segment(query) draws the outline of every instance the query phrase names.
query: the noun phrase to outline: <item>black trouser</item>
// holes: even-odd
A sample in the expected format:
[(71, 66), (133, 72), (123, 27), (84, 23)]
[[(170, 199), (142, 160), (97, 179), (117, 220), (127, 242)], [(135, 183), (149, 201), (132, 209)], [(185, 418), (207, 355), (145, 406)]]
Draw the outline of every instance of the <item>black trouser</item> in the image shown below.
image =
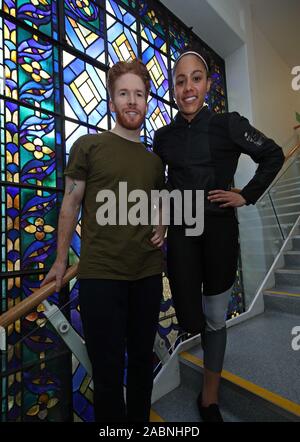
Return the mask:
[[(177, 318), (180, 326), (185, 330), (192, 333), (202, 333), (204, 344), (204, 362), (206, 367), (215, 372), (221, 372), (226, 344), (226, 325), (225, 318), (232, 285), (233, 285), (236, 277), (238, 254), (238, 223), (234, 215), (227, 217), (221, 217), (215, 216), (205, 217), (203, 235), (195, 237), (189, 237), (185, 235), (185, 229), (181, 226), (169, 226), (168, 233), (167, 251), (168, 255), (168, 275)], [(203, 305), (206, 311), (203, 313)]]
[[(93, 372), (95, 421), (100, 422), (148, 422), (150, 413), (153, 382), (153, 346), (158, 323), (160, 304), (162, 297), (162, 275), (156, 275), (134, 281), (95, 279), (81, 279), (79, 286), (80, 309), (87, 349), (92, 365)], [(123, 384), (126, 347), (128, 358), (126, 401), (126, 407), (124, 401)]]

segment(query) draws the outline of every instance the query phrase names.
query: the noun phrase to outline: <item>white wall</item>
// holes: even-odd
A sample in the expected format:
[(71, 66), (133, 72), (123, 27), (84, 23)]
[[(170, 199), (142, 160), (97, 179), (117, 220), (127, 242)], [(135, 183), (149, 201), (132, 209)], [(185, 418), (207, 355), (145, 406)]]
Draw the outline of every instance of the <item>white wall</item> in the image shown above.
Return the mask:
[(243, 9), (240, 0), (207, 0), (207, 2), (223, 19), (234, 32), (238, 34), (243, 41), (245, 38), (245, 30), (243, 18)]
[(254, 123), (259, 129), (264, 130), (266, 134), (275, 139), (280, 145), (284, 145), (290, 137), (292, 133), (292, 129), (295, 125), (295, 111), (300, 112), (300, 92), (293, 91), (291, 85), (291, 68), (287, 65), (273, 48), (258, 27), (253, 22), (253, 29), (256, 69), (256, 77), (252, 79), (255, 84), (257, 100), (253, 104)]
[[(254, 21), (248, 0), (206, 0), (215, 11), (240, 38), (243, 42), (240, 48), (225, 56), (229, 106), (229, 110), (237, 110), (247, 116), (256, 127), (277, 141), (282, 147), (292, 136), (295, 123), (295, 111), (300, 112), (300, 92), (293, 91), (291, 85), (291, 69), (271, 45), (263, 33)], [(246, 81), (237, 79), (237, 74), (249, 76)], [(279, 28), (278, 32), (288, 32), (288, 29)], [(292, 40), (290, 44), (296, 44)]]

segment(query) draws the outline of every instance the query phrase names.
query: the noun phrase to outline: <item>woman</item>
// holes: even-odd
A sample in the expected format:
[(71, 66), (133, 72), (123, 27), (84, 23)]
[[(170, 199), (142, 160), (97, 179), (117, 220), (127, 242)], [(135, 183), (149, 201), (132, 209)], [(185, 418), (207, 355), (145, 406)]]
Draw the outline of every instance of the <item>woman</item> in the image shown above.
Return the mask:
[[(201, 332), (204, 351), (204, 380), (203, 389), (197, 400), (200, 414), (203, 421), (223, 421), (218, 405), (218, 393), (226, 343), (226, 315), (229, 301), (236, 275), (238, 254), (238, 222), (235, 215), (235, 208), (250, 204), (254, 204), (271, 183), (282, 166), (284, 159), (282, 149), (273, 141), (251, 126), (247, 119), (235, 112), (222, 114), (217, 114), (209, 110), (204, 102), (211, 85), (210, 64), (207, 53), (186, 49), (176, 61), (173, 72), (174, 94), (179, 110), (174, 121), (156, 132), (153, 146), (154, 150), (168, 167), (168, 177), (167, 186), (169, 190), (204, 190), (205, 201), (204, 208), (204, 230), (201, 236), (185, 236), (184, 226), (170, 225), (168, 232), (168, 268), (169, 280), (179, 325), (188, 332), (197, 333)], [(246, 153), (259, 165), (253, 179), (238, 193), (230, 191), (240, 153)]]

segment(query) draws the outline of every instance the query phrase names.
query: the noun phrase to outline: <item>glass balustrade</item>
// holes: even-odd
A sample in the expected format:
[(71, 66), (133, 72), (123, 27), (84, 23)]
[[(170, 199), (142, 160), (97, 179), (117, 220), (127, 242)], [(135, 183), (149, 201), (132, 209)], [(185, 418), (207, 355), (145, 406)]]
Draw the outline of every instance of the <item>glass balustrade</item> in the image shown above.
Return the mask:
[(300, 214), (300, 154), (296, 154), (287, 160), (277, 177), (268, 190), (260, 199), (255, 206), (249, 206), (238, 209), (240, 236), (240, 241), (242, 257), (242, 273), (244, 288), (246, 310), (248, 309), (267, 273)]

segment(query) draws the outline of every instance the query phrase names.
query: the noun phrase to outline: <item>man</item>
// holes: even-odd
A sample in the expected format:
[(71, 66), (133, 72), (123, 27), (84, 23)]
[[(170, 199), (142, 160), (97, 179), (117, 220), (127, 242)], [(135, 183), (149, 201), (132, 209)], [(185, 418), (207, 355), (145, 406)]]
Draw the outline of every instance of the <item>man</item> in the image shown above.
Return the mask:
[[(119, 62), (110, 69), (108, 75), (108, 88), (110, 96), (109, 109), (116, 114), (116, 124), (112, 130), (96, 135), (87, 135), (78, 139), (72, 148), (65, 173), (66, 181), (65, 193), (59, 218), (57, 259), (42, 284), (56, 278), (57, 292), (66, 269), (68, 250), (77, 221), (79, 211), (82, 204), (82, 241), (78, 276), (80, 309), (87, 348), (93, 369), (95, 420), (99, 422), (149, 421), (153, 380), (153, 345), (158, 322), (162, 292), (162, 247), (165, 229), (158, 225), (154, 234), (152, 225), (131, 225), (123, 220), (127, 218), (126, 201), (119, 191), (119, 183), (126, 183), (128, 191), (144, 190), (149, 198), (151, 190), (160, 190), (164, 181), (163, 166), (158, 156), (148, 151), (140, 141), (140, 129), (147, 111), (147, 99), (150, 88), (150, 77), (146, 68), (140, 60), (129, 62)], [(116, 219), (124, 219), (116, 225), (99, 225), (99, 192), (104, 190), (116, 195), (116, 203), (113, 210)], [(126, 400), (125, 406), (123, 391), (124, 361), (126, 348), (128, 357)], [(128, 203), (128, 209), (133, 206)]]
[[(187, 49), (176, 61), (173, 72), (174, 94), (179, 110), (174, 122), (158, 130), (154, 140), (154, 150), (168, 167), (168, 178), (167, 187), (171, 190), (204, 190), (205, 197), (204, 212), (204, 233), (197, 237), (185, 237), (184, 228), (171, 224), (168, 230), (168, 271), (171, 289), (179, 325), (188, 332), (195, 333), (201, 332), (204, 351), (204, 386), (197, 400), (202, 421), (223, 421), (218, 405), (218, 393), (226, 343), (226, 314), (231, 293), (236, 276), (238, 253), (238, 224), (234, 209), (247, 204), (254, 204), (271, 183), (283, 164), (284, 158), (281, 148), (250, 125), (248, 120), (235, 113), (216, 114), (210, 111), (204, 102), (211, 85), (209, 60), (207, 54)], [(254, 177), (238, 194), (230, 190), (240, 153), (246, 153), (259, 165)]]

